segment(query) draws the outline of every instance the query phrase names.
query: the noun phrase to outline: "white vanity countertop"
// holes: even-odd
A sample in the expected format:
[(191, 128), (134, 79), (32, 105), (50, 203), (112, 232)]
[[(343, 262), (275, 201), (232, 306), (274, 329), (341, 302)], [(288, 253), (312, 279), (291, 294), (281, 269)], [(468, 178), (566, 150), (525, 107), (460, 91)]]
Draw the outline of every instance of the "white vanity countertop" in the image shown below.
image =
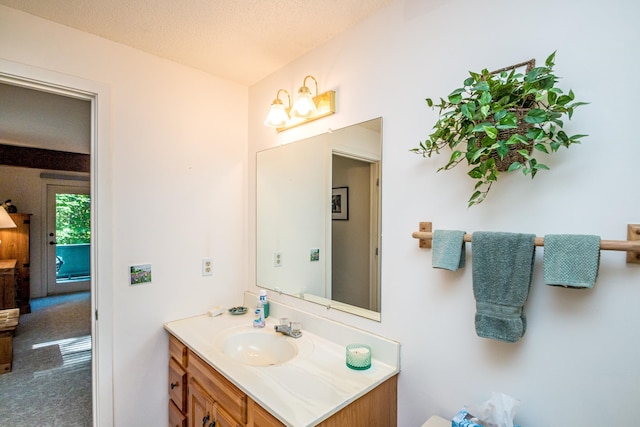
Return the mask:
[[(303, 336), (298, 339), (283, 337), (295, 343), (299, 349), (298, 355), (289, 361), (280, 365), (258, 367), (242, 364), (223, 354), (216, 343), (230, 328), (252, 328), (253, 315), (231, 315), (226, 312), (213, 318), (207, 314), (167, 323), (163, 327), (177, 338), (263, 407), (287, 425), (295, 427), (316, 425), (399, 372), (399, 344), (395, 342), (358, 330), (349, 331), (350, 327), (327, 320), (313, 320), (315, 330), (324, 328), (318, 322), (329, 322), (326, 329), (333, 332), (337, 328), (346, 328), (345, 332), (336, 334), (338, 340), (359, 340), (351, 342), (367, 343), (372, 349), (372, 367), (361, 371), (349, 369), (345, 363), (345, 344), (331, 341), (305, 329), (304, 320), (302, 326)], [(277, 321), (273, 316), (269, 316), (264, 332), (272, 332)], [(380, 358), (376, 358), (377, 344), (380, 344)]]

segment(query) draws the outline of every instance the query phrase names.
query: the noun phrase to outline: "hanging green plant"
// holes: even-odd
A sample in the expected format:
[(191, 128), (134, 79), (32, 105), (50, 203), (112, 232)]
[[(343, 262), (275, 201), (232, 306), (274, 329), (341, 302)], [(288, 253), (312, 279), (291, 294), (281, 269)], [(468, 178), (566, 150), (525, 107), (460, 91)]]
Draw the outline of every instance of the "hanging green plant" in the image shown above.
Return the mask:
[[(535, 67), (534, 60), (490, 72), (485, 69), (479, 73), (471, 72), (461, 88), (456, 89), (448, 95), (447, 100), (440, 98), (440, 103), (435, 105), (431, 98), (426, 99), (428, 106), (439, 109), (439, 118), (427, 140), (410, 150), (427, 158), (440, 153), (440, 149), (448, 146), (452, 151), (447, 164), (437, 170), (450, 170), (465, 160), (472, 168), (467, 174), (476, 181), (473, 193), (468, 201), (468, 207), (484, 201), (493, 183), (497, 181), (500, 172), (508, 172), (519, 170), (533, 179), (539, 170), (549, 169), (546, 165), (539, 163), (535, 157), (536, 152), (550, 153), (579, 142), (586, 135), (578, 134), (570, 136), (563, 130), (565, 116), (571, 119), (574, 110), (586, 102), (575, 102), (573, 90), (566, 93), (556, 86), (558, 78), (553, 72), (555, 52), (547, 58), (543, 67)], [(525, 73), (517, 71), (526, 66)]]

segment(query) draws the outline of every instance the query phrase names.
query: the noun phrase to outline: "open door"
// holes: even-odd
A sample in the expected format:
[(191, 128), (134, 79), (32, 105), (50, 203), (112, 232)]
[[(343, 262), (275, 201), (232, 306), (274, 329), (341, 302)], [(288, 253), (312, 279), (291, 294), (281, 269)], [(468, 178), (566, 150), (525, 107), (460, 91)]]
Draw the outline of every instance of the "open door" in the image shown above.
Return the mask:
[(47, 255), (46, 259), (47, 285), (47, 295), (91, 290), (91, 204), (89, 183), (75, 182), (69, 185), (47, 185)]
[(348, 213), (332, 220), (331, 233), (331, 299), (373, 311), (379, 311), (379, 232), (380, 228), (379, 201), (380, 162), (333, 151), (332, 159), (332, 187), (334, 191), (343, 189), (344, 195), (342, 210)]

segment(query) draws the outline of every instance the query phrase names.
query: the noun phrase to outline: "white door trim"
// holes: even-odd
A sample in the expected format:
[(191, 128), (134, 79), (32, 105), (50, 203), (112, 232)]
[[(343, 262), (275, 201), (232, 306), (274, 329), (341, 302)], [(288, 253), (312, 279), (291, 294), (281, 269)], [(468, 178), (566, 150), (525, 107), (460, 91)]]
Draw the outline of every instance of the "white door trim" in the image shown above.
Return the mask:
[(0, 58), (0, 82), (91, 101), (91, 186), (92, 208), (91, 217), (92, 229), (91, 268), (92, 283), (91, 300), (93, 317), (92, 326), (92, 376), (93, 422), (94, 426), (108, 427), (113, 425), (113, 339), (113, 303), (112, 298), (113, 268), (111, 231), (112, 227), (110, 183), (111, 179), (110, 146), (110, 91), (107, 85), (73, 76), (10, 61)]

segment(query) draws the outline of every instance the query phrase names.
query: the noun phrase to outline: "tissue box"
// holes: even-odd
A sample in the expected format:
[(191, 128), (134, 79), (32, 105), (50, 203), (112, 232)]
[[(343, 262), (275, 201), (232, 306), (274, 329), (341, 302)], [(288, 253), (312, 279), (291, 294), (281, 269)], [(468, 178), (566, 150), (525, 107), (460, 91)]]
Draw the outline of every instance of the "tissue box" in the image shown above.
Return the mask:
[(454, 417), (452, 420), (452, 427), (483, 427), (483, 426), (473, 421), (476, 418), (472, 415), (465, 409), (461, 409)]
[[(452, 420), (452, 427), (484, 427), (480, 424), (476, 423), (477, 419), (473, 415), (469, 414), (466, 409), (461, 409)], [(516, 425), (514, 423), (514, 427), (522, 427), (517, 425)]]

